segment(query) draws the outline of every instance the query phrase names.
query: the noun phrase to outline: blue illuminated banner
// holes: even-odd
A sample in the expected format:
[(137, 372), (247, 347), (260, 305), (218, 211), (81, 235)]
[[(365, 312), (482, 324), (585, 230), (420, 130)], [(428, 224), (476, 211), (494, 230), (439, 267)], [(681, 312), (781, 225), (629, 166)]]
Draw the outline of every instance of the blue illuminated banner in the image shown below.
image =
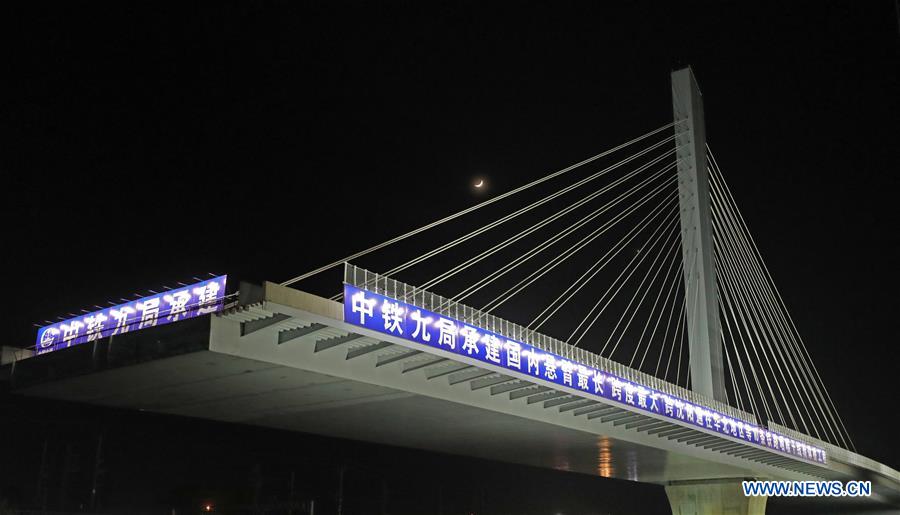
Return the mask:
[(86, 314), (40, 328), (37, 333), (36, 352), (40, 354), (118, 334), (159, 326), (219, 311), (223, 307), (227, 276), (223, 275), (203, 281)]
[(501, 335), (385, 296), (345, 284), (344, 295), (344, 318), (345, 322), (445, 351), (454, 353), (551, 383), (560, 388), (578, 391), (590, 397), (597, 397), (635, 409), (706, 429), (710, 431), (818, 463), (826, 463), (826, 454), (824, 450), (717, 412), (605, 372), (539, 349), (529, 344), (512, 340)]

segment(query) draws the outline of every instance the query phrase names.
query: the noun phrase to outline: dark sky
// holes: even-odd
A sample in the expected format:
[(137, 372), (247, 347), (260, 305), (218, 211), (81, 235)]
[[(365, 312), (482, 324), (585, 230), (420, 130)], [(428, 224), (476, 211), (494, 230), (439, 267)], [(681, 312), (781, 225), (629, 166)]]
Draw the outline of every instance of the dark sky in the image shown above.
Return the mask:
[[(488, 177), (491, 195), (505, 191), (671, 121), (669, 72), (688, 63), (694, 67), (704, 93), (708, 138), (788, 306), (861, 453), (900, 468), (900, 449), (885, 414), (892, 412), (898, 361), (894, 347), (897, 276), (896, 195), (898, 96), (898, 16), (893, 1), (759, 5), (755, 3), (647, 3), (627, 8), (599, 2), (494, 5), (420, 2), (362, 6), (355, 3), (177, 4), (91, 3), (34, 4), (9, 11), (2, 91), (2, 150), (6, 345), (32, 345), (35, 322), (211, 271), (248, 281), (280, 281), (478, 202), (469, 185), (476, 176)], [(382, 271), (461, 233), (441, 230), (398, 249), (360, 260), (361, 266)], [(340, 276), (336, 272), (301, 288), (330, 293), (340, 287)], [(426, 273), (399, 278), (416, 283)]]

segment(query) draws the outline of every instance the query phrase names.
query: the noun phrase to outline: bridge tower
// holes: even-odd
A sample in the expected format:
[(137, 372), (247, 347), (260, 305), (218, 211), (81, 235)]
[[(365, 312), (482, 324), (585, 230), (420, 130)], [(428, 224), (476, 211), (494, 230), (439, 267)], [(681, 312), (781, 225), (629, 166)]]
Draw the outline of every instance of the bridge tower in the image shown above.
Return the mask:
[[(686, 319), (689, 343), (691, 383), (694, 391), (724, 403), (728, 403), (725, 387), (723, 354), (717, 296), (717, 285), (714, 264), (703, 101), (696, 79), (690, 66), (671, 72), (673, 110), (675, 125), (682, 248), (684, 267)], [(767, 497), (744, 497), (740, 478), (724, 478), (717, 480), (683, 481), (671, 482), (665, 488), (674, 515), (710, 515), (724, 513), (747, 515), (764, 515)]]
[(696, 79), (690, 66), (671, 72), (673, 110), (675, 125), (680, 212), (688, 338), (689, 342), (691, 384), (694, 391), (727, 404), (718, 304), (716, 276), (714, 266), (703, 100)]

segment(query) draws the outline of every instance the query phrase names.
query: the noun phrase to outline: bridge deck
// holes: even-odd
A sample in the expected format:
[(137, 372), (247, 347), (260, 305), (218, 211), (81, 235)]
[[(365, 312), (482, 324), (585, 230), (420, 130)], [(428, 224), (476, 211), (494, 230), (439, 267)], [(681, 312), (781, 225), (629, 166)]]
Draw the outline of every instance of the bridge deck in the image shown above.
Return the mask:
[[(130, 339), (101, 341), (92, 351), (91, 373), (57, 371), (53, 381), (24, 379), (16, 383), (18, 393), (335, 436), (646, 482), (745, 477), (789, 479), (848, 479), (857, 475), (849, 466), (831, 462), (825, 467), (746, 445), (693, 426), (686, 426), (563, 391), (477, 363), (345, 324), (338, 303), (267, 283), (265, 296), (257, 303), (208, 319), (208, 324), (190, 332), (189, 352), (132, 360), (130, 366), (93, 370), (98, 355), (112, 356), (138, 345), (164, 345), (167, 337), (182, 341), (188, 337), (169, 328), (165, 334), (130, 335)], [(20, 363), (38, 369), (43, 361), (60, 361), (67, 353), (88, 351), (71, 348)], [(873, 481), (878, 498), (884, 501), (900, 488), (878, 477)]]

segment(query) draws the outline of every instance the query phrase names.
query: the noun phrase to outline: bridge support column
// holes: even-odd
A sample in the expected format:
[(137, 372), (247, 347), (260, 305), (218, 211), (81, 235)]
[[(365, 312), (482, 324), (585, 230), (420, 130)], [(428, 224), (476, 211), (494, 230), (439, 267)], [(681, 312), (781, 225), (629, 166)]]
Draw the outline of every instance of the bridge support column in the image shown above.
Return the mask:
[(702, 96), (691, 69), (687, 67), (671, 73), (673, 110), (676, 136), (680, 213), (685, 289), (686, 323), (689, 347), (691, 387), (694, 391), (727, 404), (717, 289), (714, 265), (709, 184), (707, 169), (706, 143)]
[(748, 497), (744, 496), (740, 480), (728, 479), (724, 480), (707, 480), (674, 482), (664, 487), (674, 515), (764, 515), (767, 497)]

